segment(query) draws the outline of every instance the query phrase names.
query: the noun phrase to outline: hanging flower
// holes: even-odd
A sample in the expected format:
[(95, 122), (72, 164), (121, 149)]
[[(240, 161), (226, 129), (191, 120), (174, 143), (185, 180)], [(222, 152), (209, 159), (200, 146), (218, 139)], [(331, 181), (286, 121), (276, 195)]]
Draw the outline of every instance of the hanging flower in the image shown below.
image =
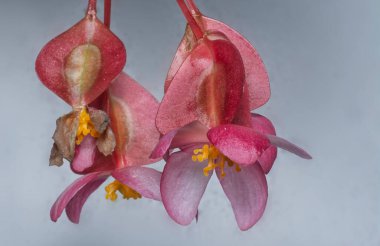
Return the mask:
[(109, 118), (103, 111), (87, 106), (107, 89), (112, 81), (121, 73), (126, 61), (126, 51), (123, 44), (96, 16), (96, 0), (89, 0), (86, 16), (75, 25), (46, 44), (40, 52), (36, 61), (36, 71), (43, 84), (67, 103), (72, 106), (72, 112), (61, 117), (57, 121), (57, 127), (53, 137), (54, 141), (50, 158), (50, 165), (62, 166), (64, 158), (72, 162), (74, 155), (75, 145), (80, 144), (85, 136), (90, 135), (98, 139), (99, 150), (106, 155), (110, 155), (115, 145), (115, 140), (112, 132), (108, 128)]
[[(202, 16), (191, 0), (187, 4), (182, 0), (177, 0), (190, 26), (187, 30), (170, 70), (165, 87), (165, 95), (160, 105), (156, 119), (156, 125), (163, 136), (152, 154), (152, 158), (165, 157), (166, 163), (161, 180), (161, 194), (163, 203), (169, 215), (179, 224), (187, 225), (197, 216), (198, 206), (211, 176), (215, 170), (225, 193), (230, 201), (238, 224), (241, 230), (246, 230), (253, 226), (261, 217), (265, 209), (268, 193), (265, 173), (269, 173), (277, 154), (277, 146), (307, 159), (312, 158), (304, 150), (277, 136), (271, 122), (263, 116), (249, 112), (269, 99), (269, 84), (265, 69), (261, 60), (250, 44), (237, 33), (222, 23)], [(215, 29), (208, 29), (208, 23), (214, 24)], [(256, 64), (255, 69), (251, 68), (252, 64)]]
[(51, 209), (51, 220), (56, 221), (65, 209), (68, 217), (74, 224), (79, 222), (81, 210), (88, 197), (110, 176), (116, 179), (106, 187), (106, 198), (114, 201), (117, 197), (117, 191), (127, 199), (131, 198), (136, 199), (143, 197), (156, 200), (161, 200), (159, 188), (161, 173), (153, 169), (141, 166), (158, 161), (148, 158), (158, 140), (159, 134), (154, 126), (154, 117), (158, 108), (158, 103), (152, 95), (126, 74), (122, 73), (112, 84), (107, 93), (102, 96), (101, 100), (97, 101), (110, 117), (110, 125), (115, 135), (116, 145), (113, 155), (105, 156), (100, 152), (95, 138), (91, 136), (85, 136), (80, 145), (76, 146), (75, 155), (71, 164), (71, 169), (76, 173), (83, 175), (68, 187), (59, 197)]

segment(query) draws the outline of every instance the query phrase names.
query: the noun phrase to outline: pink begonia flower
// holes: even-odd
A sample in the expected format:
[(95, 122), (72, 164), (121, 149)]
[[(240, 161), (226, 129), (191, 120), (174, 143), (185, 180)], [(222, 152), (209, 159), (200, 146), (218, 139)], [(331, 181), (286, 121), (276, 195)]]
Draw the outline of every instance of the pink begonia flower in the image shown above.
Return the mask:
[(107, 93), (103, 95), (102, 108), (110, 115), (110, 126), (115, 134), (116, 144), (114, 152), (108, 156), (102, 155), (96, 145), (96, 138), (87, 135), (80, 144), (76, 147), (74, 159), (71, 163), (71, 169), (76, 173), (84, 175), (72, 183), (58, 198), (52, 207), (50, 213), (52, 221), (57, 221), (65, 208), (68, 218), (74, 223), (78, 223), (82, 208), (87, 199), (108, 177), (112, 176), (116, 180), (106, 187), (106, 198), (116, 201), (118, 191), (127, 199), (131, 198), (135, 199), (143, 197), (156, 200), (161, 200), (159, 188), (160, 184), (161, 173), (153, 169), (140, 166), (158, 161), (148, 158), (158, 140), (159, 134), (154, 125), (154, 117), (158, 108), (158, 103), (152, 95), (126, 74), (122, 73), (111, 85)]
[(153, 158), (164, 157), (166, 161), (160, 184), (162, 201), (170, 217), (181, 225), (188, 225), (198, 215), (198, 206), (211, 176), (215, 170), (224, 191), (232, 206), (240, 230), (248, 230), (261, 218), (267, 202), (268, 190), (265, 174), (269, 172), (277, 155), (277, 146), (309, 160), (310, 155), (300, 148), (281, 138), (277, 137), (272, 123), (266, 117), (256, 114), (250, 114), (251, 110), (263, 104), (268, 100), (270, 93), (268, 78), (263, 63), (255, 50), (241, 35), (221, 22), (203, 16), (192, 1), (177, 0), (189, 24), (184, 38), (178, 50), (166, 80), (164, 97), (157, 113), (156, 126), (163, 135), (151, 156)]

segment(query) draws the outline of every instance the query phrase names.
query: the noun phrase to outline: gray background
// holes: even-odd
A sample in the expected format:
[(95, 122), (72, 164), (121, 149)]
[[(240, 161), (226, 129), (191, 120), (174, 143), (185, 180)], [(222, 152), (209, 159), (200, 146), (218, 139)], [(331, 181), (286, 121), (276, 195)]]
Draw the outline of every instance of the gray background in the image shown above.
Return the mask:
[[(249, 1), (213, 0), (196, 0), (204, 13), (227, 23), (243, 33), (258, 49), (268, 69), (272, 88), (272, 99), (259, 112), (269, 117), (277, 127), (278, 134), (303, 146), (315, 157), (312, 161), (305, 161), (281, 150), (272, 172), (268, 175), (269, 197), (266, 211), (260, 222), (248, 232), (239, 232), (229, 205), (216, 179), (212, 180), (200, 206), (200, 221), (187, 227), (181, 227), (170, 220), (160, 203), (147, 200), (132, 201), (118, 200), (115, 204), (105, 200), (103, 188), (94, 193), (85, 206), (80, 225), (70, 224), (64, 214), (57, 223), (50, 222), (49, 209), (62, 190), (76, 178), (66, 165), (61, 168), (48, 167), (48, 157), (56, 118), (70, 110), (66, 104), (41, 85), (34, 72), (35, 57), (44, 44), (82, 18), (86, 4), (86, 0), (0, 1), (0, 111), (1, 115), (0, 128), (0, 245), (257, 245), (380, 245), (380, 144), (379, 137), (380, 115), (380, 0), (253, 0)], [(139, 81), (160, 100), (163, 94), (163, 80), (183, 31), (185, 22), (174, 0), (149, 1), (137, 0), (114, 0), (113, 6), (112, 30), (124, 41), (128, 51), (127, 72)], [(154, 166), (162, 168), (162, 163)]]

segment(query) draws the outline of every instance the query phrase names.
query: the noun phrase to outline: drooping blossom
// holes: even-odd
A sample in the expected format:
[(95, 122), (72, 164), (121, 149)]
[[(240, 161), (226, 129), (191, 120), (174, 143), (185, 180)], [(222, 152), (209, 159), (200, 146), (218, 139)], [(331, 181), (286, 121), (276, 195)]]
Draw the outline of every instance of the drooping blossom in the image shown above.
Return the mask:
[(105, 155), (110, 155), (115, 147), (115, 141), (113, 133), (108, 126), (109, 118), (105, 112), (88, 106), (108, 88), (110, 84), (121, 72), (126, 62), (126, 51), (123, 43), (96, 17), (96, 0), (89, 0), (88, 7), (85, 17), (75, 25), (46, 44), (37, 57), (35, 65), (37, 74), (43, 84), (67, 103), (72, 106), (72, 112), (61, 117), (57, 121), (57, 127), (53, 137), (54, 141), (50, 158), (50, 165), (62, 166), (64, 160), (73, 161), (75, 146), (81, 143), (85, 136), (89, 135), (98, 137), (98, 149)]
[(169, 72), (165, 85), (165, 95), (160, 105), (156, 119), (156, 125), (163, 136), (152, 154), (152, 158), (163, 157), (167, 160), (161, 179), (161, 193), (162, 201), (169, 215), (179, 224), (188, 225), (197, 216), (198, 206), (211, 176), (215, 170), (224, 191), (232, 206), (240, 230), (248, 230), (261, 218), (267, 202), (268, 190), (265, 174), (269, 172), (277, 156), (277, 146), (307, 159), (312, 158), (304, 150), (277, 136), (271, 122), (263, 116), (249, 112), (268, 101), (270, 93), (268, 78), (263, 63), (255, 50), (241, 35), (223, 23), (203, 16), (192, 1), (177, 0), (189, 24)]
[(159, 134), (154, 125), (154, 120), (158, 107), (158, 103), (152, 95), (126, 74), (122, 73), (111, 85), (108, 91), (96, 103), (110, 116), (110, 126), (115, 134), (116, 146), (112, 155), (106, 156), (101, 153), (96, 146), (96, 138), (92, 136), (86, 136), (81, 143), (75, 150), (75, 155), (71, 164), (71, 168), (75, 173), (83, 175), (69, 186), (58, 198), (51, 209), (51, 220), (56, 221), (65, 209), (68, 217), (73, 223), (78, 223), (82, 208), (88, 197), (111, 175), (115, 180), (106, 187), (106, 198), (113, 201), (117, 199), (117, 190), (127, 199), (131, 198), (135, 199), (143, 197), (156, 200), (161, 200), (159, 188), (161, 173), (153, 169), (141, 166), (158, 161), (148, 158), (158, 140)]

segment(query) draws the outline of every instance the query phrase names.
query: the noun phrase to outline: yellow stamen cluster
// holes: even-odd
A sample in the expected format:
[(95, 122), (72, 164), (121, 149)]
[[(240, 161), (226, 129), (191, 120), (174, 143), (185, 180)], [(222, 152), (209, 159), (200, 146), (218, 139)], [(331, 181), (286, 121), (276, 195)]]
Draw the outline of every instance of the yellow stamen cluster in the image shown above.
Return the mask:
[(221, 176), (223, 177), (226, 175), (224, 170), (225, 164), (226, 162), (229, 167), (231, 167), (235, 165), (235, 168), (236, 172), (240, 172), (241, 170), (238, 164), (234, 162), (220, 152), (215, 146), (206, 144), (202, 147), (204, 148), (195, 149), (193, 153), (192, 160), (195, 162), (202, 162), (208, 159), (208, 165), (203, 169), (205, 177), (206, 176), (208, 176), (210, 171), (214, 170), (215, 168), (219, 167), (221, 171)]
[(114, 201), (116, 200), (118, 196), (116, 193), (116, 191), (118, 191), (122, 194), (124, 199), (128, 199), (132, 198), (136, 200), (137, 199), (141, 198), (141, 194), (138, 193), (138, 192), (116, 180), (114, 181), (105, 187), (106, 195), (106, 199), (111, 199), (109, 200)]
[(83, 141), (84, 137), (88, 135), (89, 133), (92, 137), (97, 138), (101, 135), (95, 130), (93, 123), (92, 124), (90, 116), (88, 113), (86, 108), (83, 108), (80, 113), (79, 118), (79, 123), (76, 135), (76, 144), (78, 145)]

